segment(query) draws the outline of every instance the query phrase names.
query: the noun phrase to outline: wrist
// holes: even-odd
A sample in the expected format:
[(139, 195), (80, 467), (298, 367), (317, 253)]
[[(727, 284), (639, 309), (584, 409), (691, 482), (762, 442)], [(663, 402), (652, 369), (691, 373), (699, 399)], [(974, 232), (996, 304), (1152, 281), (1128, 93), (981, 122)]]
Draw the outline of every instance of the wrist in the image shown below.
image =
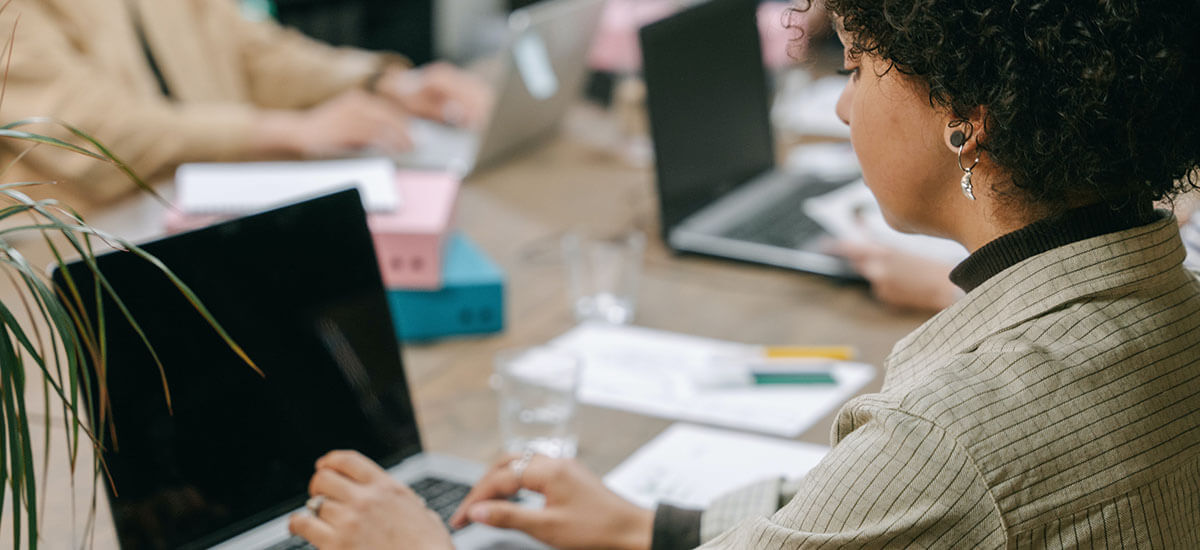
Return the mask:
[(300, 130), (301, 124), (300, 117), (295, 113), (284, 111), (266, 111), (261, 114), (255, 124), (251, 145), (253, 152), (260, 156), (303, 155), (305, 151), (298, 138), (304, 134)]
[(654, 527), (654, 511), (643, 509), (639, 507), (630, 516), (627, 527), (623, 531), (625, 535), (620, 546), (623, 550), (651, 550)]

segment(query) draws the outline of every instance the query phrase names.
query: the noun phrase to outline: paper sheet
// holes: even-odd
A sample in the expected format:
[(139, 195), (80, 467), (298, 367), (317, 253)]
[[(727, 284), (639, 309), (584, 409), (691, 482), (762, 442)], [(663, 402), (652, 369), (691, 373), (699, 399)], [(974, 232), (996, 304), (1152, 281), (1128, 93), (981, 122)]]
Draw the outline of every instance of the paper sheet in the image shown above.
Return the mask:
[(314, 161), (225, 163), (191, 163), (180, 166), (176, 172), (176, 194), (179, 206), (184, 212), (196, 214), (245, 214), (354, 186), (360, 190), (366, 210), (374, 212), (394, 211), (400, 204), (401, 200), (395, 181), (395, 164), (388, 158), (362, 158)]
[(873, 242), (913, 254), (930, 258), (952, 265), (959, 263), (968, 256), (966, 250), (956, 242), (945, 239), (921, 235), (899, 233), (887, 224), (873, 195), (861, 180), (823, 195), (806, 200), (803, 206), (805, 213), (817, 222), (832, 235), (843, 240)]
[(797, 478), (803, 476), (827, 454), (829, 447), (684, 424), (675, 424), (633, 454), (604, 478), (606, 485), (620, 496), (642, 507), (653, 508), (658, 502), (666, 502), (685, 507), (704, 508), (725, 492), (774, 476)]
[(550, 345), (570, 350), (582, 356), (585, 365), (578, 395), (581, 402), (592, 405), (621, 409), (652, 416), (684, 420), (790, 437), (795, 437), (842, 404), (874, 377), (876, 368), (861, 363), (836, 362), (831, 370), (837, 385), (779, 385), (712, 388), (696, 382), (712, 368), (713, 357), (744, 354), (751, 348), (747, 345), (631, 326), (584, 323), (552, 341)]
[(801, 135), (825, 136), (839, 138), (849, 138), (849, 127), (839, 119), (836, 113), (836, 105), (849, 77), (841, 76), (827, 76), (812, 82), (805, 73), (794, 71), (786, 76), (780, 91), (777, 93), (772, 111), (772, 119), (775, 125), (784, 128)]

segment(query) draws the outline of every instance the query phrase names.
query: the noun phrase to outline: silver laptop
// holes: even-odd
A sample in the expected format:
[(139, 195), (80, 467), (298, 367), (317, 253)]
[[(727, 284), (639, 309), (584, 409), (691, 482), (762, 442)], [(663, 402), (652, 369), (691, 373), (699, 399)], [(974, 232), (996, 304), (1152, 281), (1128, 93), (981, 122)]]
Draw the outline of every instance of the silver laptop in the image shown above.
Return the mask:
[(410, 120), (410, 131), (414, 144), (413, 149), (394, 157), (401, 166), (448, 169), (464, 175), (537, 143), (554, 132), (568, 107), (579, 98), (586, 76), (586, 57), (602, 11), (604, 0), (547, 0), (515, 11), (509, 17), (509, 39), (498, 64), (494, 68), (493, 89), (496, 93), (494, 105), (481, 134), (421, 119)]
[(829, 181), (787, 173), (775, 168), (775, 148), (769, 114), (768, 86), (756, 20), (756, 3), (743, 0), (712, 0), (640, 29), (650, 124), (656, 160), (656, 174), (664, 239), (674, 249), (842, 277), (856, 277), (844, 260), (822, 252), (828, 235), (802, 208), (804, 200), (842, 187), (848, 180)]
[[(356, 449), (385, 466), (398, 479), (410, 485), (445, 519), (484, 470), (481, 464), (423, 452), (401, 355), (358, 192), (349, 190), (159, 240), (145, 246), (195, 291), (205, 305), (264, 372), (261, 377), (238, 359), (170, 282), (146, 262), (122, 251), (98, 257), (99, 266), (161, 358), (172, 404), (167, 407), (157, 366), (110, 297), (98, 309), (90, 269), (78, 262), (65, 269), (82, 291), (83, 309), (93, 319), (102, 313), (107, 319), (108, 388), (112, 425), (95, 426), (105, 445), (103, 456), (112, 484), (105, 483), (121, 548), (290, 548), (305, 542), (287, 535), (287, 516), (303, 507), (315, 459), (332, 449)], [(459, 548), (540, 548), (538, 543), (521, 534), (475, 525), (454, 534)], [(66, 280), (63, 270), (53, 276), (60, 285)]]

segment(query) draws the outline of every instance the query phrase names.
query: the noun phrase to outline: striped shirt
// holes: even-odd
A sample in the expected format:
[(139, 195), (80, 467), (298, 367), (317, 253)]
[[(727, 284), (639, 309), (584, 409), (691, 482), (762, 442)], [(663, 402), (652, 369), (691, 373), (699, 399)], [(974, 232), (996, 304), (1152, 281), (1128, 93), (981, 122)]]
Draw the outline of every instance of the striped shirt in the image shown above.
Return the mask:
[[(1182, 267), (1185, 251), (1173, 218), (1167, 218), (1139, 227), (1082, 240), (1027, 258), (995, 275), (900, 342), (887, 360), (883, 391), (851, 400), (840, 412), (833, 431), (834, 447), (825, 460), (792, 487), (771, 480), (720, 499), (702, 517), (702, 537), (709, 538), (732, 519), (753, 515), (709, 542), (706, 547), (783, 549), (867, 547), (1006, 548), (1200, 548), (1200, 279)], [(777, 512), (781, 491), (796, 494)]]

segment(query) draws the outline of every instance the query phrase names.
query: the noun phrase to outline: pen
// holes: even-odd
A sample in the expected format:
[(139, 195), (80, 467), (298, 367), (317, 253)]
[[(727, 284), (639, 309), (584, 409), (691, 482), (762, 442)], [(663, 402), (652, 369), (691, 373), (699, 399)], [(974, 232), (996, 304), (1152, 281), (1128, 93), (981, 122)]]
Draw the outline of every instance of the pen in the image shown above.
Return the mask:
[(830, 372), (811, 371), (809, 372), (751, 372), (755, 385), (810, 385), (825, 384), (836, 385), (837, 381)]
[(836, 385), (839, 381), (833, 376), (834, 363), (807, 361), (805, 362), (775, 362), (726, 365), (702, 370), (694, 374), (694, 381), (699, 387), (720, 388), (727, 388), (763, 385)]
[(848, 361), (854, 359), (857, 350), (850, 346), (766, 346), (762, 348), (764, 357), (771, 359), (818, 358)]
[(837, 380), (832, 375), (835, 364), (827, 360), (812, 360), (808, 359), (790, 360), (782, 360), (776, 359), (762, 362), (750, 363), (743, 367), (755, 385), (788, 384), (836, 384)]

